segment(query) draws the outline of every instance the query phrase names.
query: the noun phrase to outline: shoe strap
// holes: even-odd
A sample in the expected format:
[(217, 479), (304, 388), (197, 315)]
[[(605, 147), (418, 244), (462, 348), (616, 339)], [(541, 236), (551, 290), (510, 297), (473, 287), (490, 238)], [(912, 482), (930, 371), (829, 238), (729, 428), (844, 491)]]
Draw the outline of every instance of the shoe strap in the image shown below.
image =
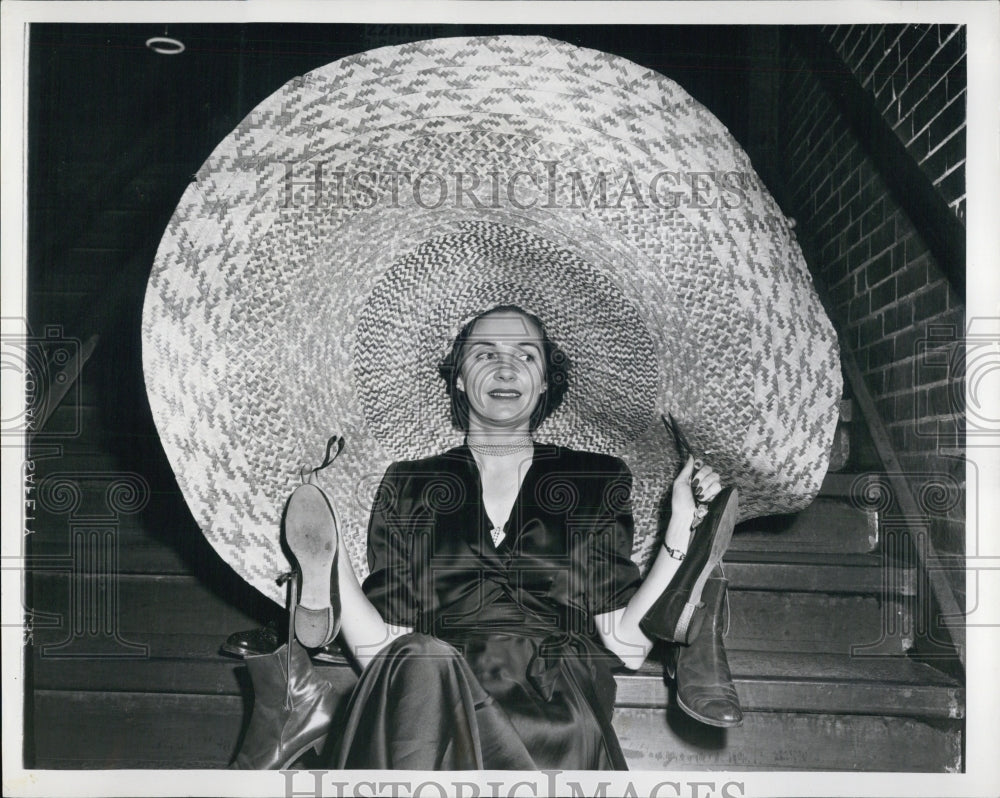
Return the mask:
[(691, 453), (691, 449), (684, 434), (672, 414), (668, 412), (667, 414), (661, 414), (661, 419), (667, 431), (672, 437), (680, 459), (680, 466), (682, 469), (686, 462), (688, 457)]
[(298, 572), (294, 570), (279, 575), (277, 581), (280, 586), (289, 581), (289, 609), (288, 638), (286, 646), (285, 678), (286, 682), (285, 709), (290, 712), (293, 708), (291, 692), (291, 682), (290, 678), (292, 662), (292, 646), (294, 637), (295, 619), (296, 610), (298, 605)]
[(328, 439), (324, 458), (322, 462), (319, 466), (312, 468), (304, 467), (300, 469), (299, 474), (304, 483), (308, 484), (313, 476), (333, 463), (343, 450), (345, 445), (345, 437), (335, 434)]

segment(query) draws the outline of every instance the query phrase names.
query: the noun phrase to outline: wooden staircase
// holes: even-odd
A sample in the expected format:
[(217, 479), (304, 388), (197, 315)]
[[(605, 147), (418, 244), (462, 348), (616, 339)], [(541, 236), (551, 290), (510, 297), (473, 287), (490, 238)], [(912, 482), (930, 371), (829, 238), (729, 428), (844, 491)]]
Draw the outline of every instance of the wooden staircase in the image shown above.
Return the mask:
[[(638, 673), (620, 673), (615, 725), (633, 770), (837, 770), (954, 772), (962, 769), (964, 691), (959, 681), (910, 652), (918, 575), (912, 561), (887, 557), (876, 511), (860, 507), (852, 497), (853, 473), (829, 474), (818, 499), (801, 513), (753, 520), (738, 527), (724, 564), (730, 587), (727, 651), (746, 719), (740, 728), (724, 730), (695, 723), (677, 708), (659, 662), (650, 660)], [(166, 463), (139, 453), (153, 488), (141, 512), (119, 515), (105, 527), (92, 524), (106, 498), (107, 475), (122, 474), (121, 444), (134, 448), (138, 440), (111, 442), (95, 409), (83, 408), (82, 432), (52, 464), (53, 473), (76, 473), (83, 499), (74, 516), (39, 508), (32, 544), (31, 606), (37, 615), (28, 665), (33, 692), (28, 715), (28, 763), (40, 768), (145, 768), (224, 767), (234, 754), (253, 699), (243, 663), (218, 653), (221, 642), (233, 631), (262, 624), (279, 612), (249, 589), (216, 558), (186, 514)], [(318, 666), (347, 695), (356, 677), (346, 661)], [(88, 571), (73, 565), (72, 541), (97, 550)], [(101, 560), (99, 541), (109, 542), (115, 561)], [(854, 452), (842, 459), (848, 468), (864, 459)], [(60, 409), (52, 419), (57, 427), (73, 409)], [(49, 468), (43, 458), (36, 463), (41, 478)], [(155, 450), (155, 437), (139, 449)]]

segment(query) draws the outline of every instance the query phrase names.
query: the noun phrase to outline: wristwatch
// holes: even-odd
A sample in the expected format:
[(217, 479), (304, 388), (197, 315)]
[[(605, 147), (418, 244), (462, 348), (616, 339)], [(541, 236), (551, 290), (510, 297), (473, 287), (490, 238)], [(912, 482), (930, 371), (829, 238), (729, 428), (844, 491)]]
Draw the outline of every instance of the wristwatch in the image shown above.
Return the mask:
[(675, 549), (668, 545), (664, 542), (664, 547), (668, 555), (672, 558), (679, 561), (683, 561), (686, 556), (686, 552)]

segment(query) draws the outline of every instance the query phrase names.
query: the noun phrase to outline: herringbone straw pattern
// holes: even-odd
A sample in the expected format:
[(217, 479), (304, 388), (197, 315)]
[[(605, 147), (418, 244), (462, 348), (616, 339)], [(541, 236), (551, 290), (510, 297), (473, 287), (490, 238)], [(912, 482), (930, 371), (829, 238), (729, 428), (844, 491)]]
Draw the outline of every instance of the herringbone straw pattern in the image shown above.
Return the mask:
[[(143, 318), (143, 358), (149, 397), (161, 440), (191, 510), (213, 547), (248, 581), (278, 603), (284, 599), (273, 579), (288, 567), (278, 543), (281, 509), (303, 466), (318, 463), (328, 436), (340, 432), (349, 442), (342, 456), (320, 479), (339, 509), (353, 563), (363, 574), (366, 524), (374, 489), (391, 460), (430, 455), (462, 440), (448, 424), (447, 401), (434, 367), (465, 320), (493, 305), (514, 302), (541, 316), (575, 365), (565, 404), (539, 429), (539, 439), (622, 455), (635, 473), (636, 559), (644, 564), (656, 540), (657, 510), (678, 464), (658, 414), (671, 410), (698, 449), (741, 491), (742, 517), (799, 509), (814, 497), (826, 468), (842, 388), (836, 342), (786, 220), (723, 125), (672, 81), (618, 57), (543, 38), (503, 37), (427, 41), (354, 55), (293, 80), (254, 110), (216, 149), (185, 193), (163, 237), (150, 278)], [(672, 174), (742, 175), (738, 187), (696, 205)], [(683, 195), (671, 208), (670, 191)]]

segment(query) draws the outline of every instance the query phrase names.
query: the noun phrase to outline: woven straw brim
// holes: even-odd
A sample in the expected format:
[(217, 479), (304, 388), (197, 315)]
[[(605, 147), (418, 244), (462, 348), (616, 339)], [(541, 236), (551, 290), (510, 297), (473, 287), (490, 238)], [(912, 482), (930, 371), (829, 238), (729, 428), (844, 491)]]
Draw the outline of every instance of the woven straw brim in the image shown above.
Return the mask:
[[(741, 517), (796, 510), (813, 499), (826, 469), (841, 389), (836, 343), (787, 222), (722, 124), (668, 79), (617, 57), (533, 36), (427, 41), (354, 55), (292, 81), (254, 110), (210, 157), (182, 198), (160, 245), (148, 289), (143, 322), (143, 358), (150, 401), (162, 441), (192, 513), (223, 558), (262, 592), (281, 602), (274, 576), (288, 568), (278, 544), (280, 510), (303, 465), (316, 464), (331, 433), (344, 434), (348, 448), (321, 480), (339, 509), (351, 558), (363, 574), (365, 533), (372, 495), (388, 462), (432, 454), (462, 441), (448, 423), (448, 402), (435, 368), (465, 320), (493, 305), (515, 303), (540, 316), (574, 364), (565, 403), (538, 431), (539, 439), (622, 455), (634, 471), (637, 561), (645, 562), (655, 543), (658, 506), (677, 467), (677, 455), (658, 418), (669, 410), (679, 419), (694, 445), (741, 493)], [(739, 191), (715, 192), (696, 203), (671, 176), (698, 172), (713, 186), (726, 174), (740, 175)], [(607, 200), (581, 197), (604, 179)]]

